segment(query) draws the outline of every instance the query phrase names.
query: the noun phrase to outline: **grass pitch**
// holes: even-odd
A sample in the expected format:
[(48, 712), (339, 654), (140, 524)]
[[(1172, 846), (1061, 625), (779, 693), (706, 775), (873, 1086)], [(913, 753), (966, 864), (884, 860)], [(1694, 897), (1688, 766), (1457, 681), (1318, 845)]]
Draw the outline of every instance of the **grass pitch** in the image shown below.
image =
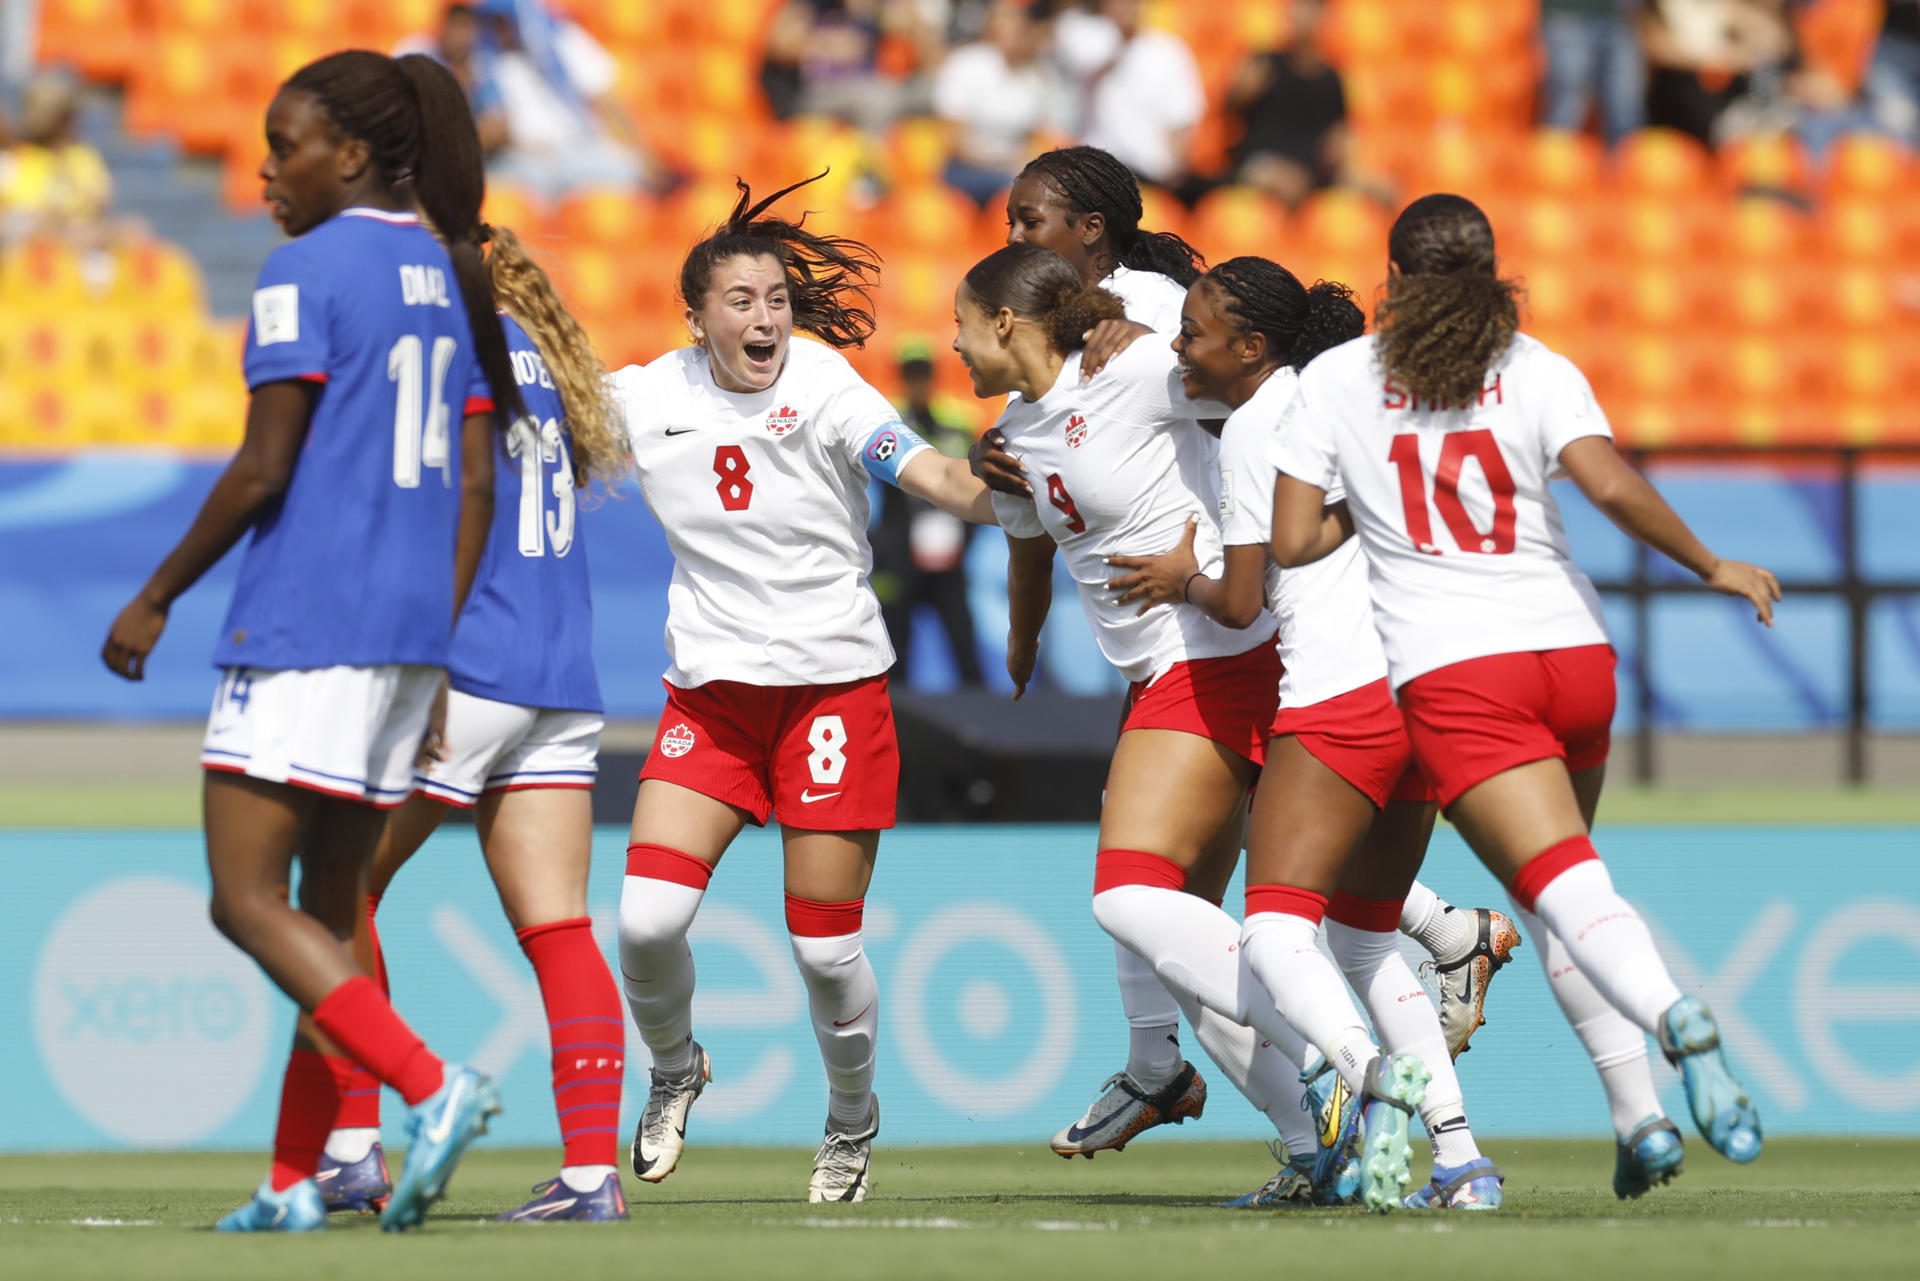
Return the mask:
[(811, 1153), (787, 1149), (693, 1149), (670, 1181), (655, 1188), (627, 1181), (633, 1219), (622, 1225), (496, 1225), (485, 1217), (523, 1201), (528, 1185), (551, 1174), (551, 1152), (477, 1150), (423, 1231), (385, 1237), (370, 1218), (336, 1216), (328, 1233), (300, 1238), (214, 1236), (205, 1228), (246, 1196), (265, 1169), (261, 1154), (18, 1156), (0, 1158), (0, 1256), (10, 1277), (190, 1278), (324, 1276), (539, 1280), (612, 1276), (887, 1278), (1146, 1277), (1161, 1281), (1254, 1275), (1515, 1278), (1737, 1277), (1741, 1280), (1911, 1276), (1920, 1252), (1920, 1141), (1776, 1139), (1755, 1167), (1731, 1167), (1691, 1141), (1687, 1174), (1638, 1202), (1620, 1203), (1610, 1194), (1611, 1144), (1591, 1141), (1494, 1142), (1487, 1150), (1508, 1172), (1507, 1208), (1492, 1214), (1370, 1216), (1357, 1210), (1222, 1211), (1213, 1203), (1257, 1185), (1272, 1169), (1258, 1145), (1151, 1141), (1090, 1161), (1063, 1162), (1042, 1148), (884, 1149), (875, 1156), (875, 1197), (862, 1206), (811, 1207), (802, 1202)]

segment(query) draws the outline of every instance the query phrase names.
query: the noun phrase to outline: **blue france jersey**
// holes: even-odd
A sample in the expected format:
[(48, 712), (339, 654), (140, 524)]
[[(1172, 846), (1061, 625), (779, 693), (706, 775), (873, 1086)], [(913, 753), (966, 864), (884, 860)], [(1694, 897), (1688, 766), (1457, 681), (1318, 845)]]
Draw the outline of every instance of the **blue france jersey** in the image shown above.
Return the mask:
[(562, 402), (537, 347), (512, 317), (503, 317), (516, 379), (527, 412), (503, 438), (496, 433), (494, 518), (485, 553), (455, 631), (449, 665), (451, 687), (464, 693), (521, 706), (599, 712), (602, 707), (591, 650), (591, 603), (585, 543), (577, 537), (574, 473)]
[(288, 490), (256, 523), (214, 659), (216, 665), (277, 669), (445, 663), (448, 657), (459, 489), (457, 437), (464, 412), (490, 406), (468, 403), (475, 368), (471, 334), (447, 253), (412, 215), (351, 208), (269, 255), (254, 293), (244, 366), (250, 389), (277, 381), (312, 380), (322, 384)]

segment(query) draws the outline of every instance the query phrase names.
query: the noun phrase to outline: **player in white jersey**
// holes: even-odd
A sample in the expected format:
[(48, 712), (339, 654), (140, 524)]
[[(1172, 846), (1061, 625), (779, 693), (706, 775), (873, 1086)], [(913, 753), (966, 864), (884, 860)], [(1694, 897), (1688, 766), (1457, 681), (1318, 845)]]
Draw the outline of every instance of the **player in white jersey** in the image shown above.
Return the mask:
[[(1208, 894), (1186, 892), (1190, 872), (1222, 845), (1238, 846), (1247, 789), (1262, 762), (1280, 674), (1272, 620), (1247, 630), (1223, 627), (1192, 607), (1147, 612), (1117, 605), (1106, 587), (1108, 555), (1126, 546), (1168, 540), (1213, 502), (1209, 463), (1187, 423), (1200, 411), (1181, 391), (1168, 346), (1135, 342), (1089, 383), (1080, 378), (1081, 335), (1099, 320), (1120, 315), (1118, 298), (1085, 284), (1062, 257), (1037, 245), (1003, 247), (970, 270), (956, 294), (957, 349), (981, 397), (1018, 393), (998, 422), (1008, 446), (1035, 479), (1036, 496), (993, 496), (1010, 544), (1008, 672), (1021, 692), (1035, 669), (1039, 631), (1051, 604), (1052, 560), (1062, 551), (1103, 655), (1134, 684), (1103, 801), (1094, 897), (1094, 917), (1116, 940), (1141, 957), (1174, 995), (1212, 1057), (1298, 1153), (1320, 1150), (1297, 1072), (1308, 1050), (1268, 1001), (1244, 998), (1237, 925)], [(1094, 1112), (1067, 1137), (1079, 1141), (1130, 1122), (1125, 1112)], [(1202, 556), (1217, 566), (1221, 552), (1216, 529), (1202, 525)], [(1246, 1023), (1246, 1004), (1260, 1007), (1262, 1040)], [(1337, 1144), (1330, 1147), (1330, 1167), (1344, 1155)]]
[[(1762, 1147), (1758, 1115), (1727, 1065), (1713, 1015), (1674, 984), (1642, 919), (1617, 893), (1589, 838), (1603, 775), (1614, 702), (1613, 658), (1593, 585), (1572, 561), (1549, 480), (1565, 474), (1624, 531), (1688, 567), (1715, 590), (1746, 599), (1769, 625), (1779, 584), (1767, 570), (1715, 557), (1613, 448), (1608, 423), (1573, 364), (1519, 332), (1515, 285), (1498, 277), (1492, 230), (1482, 211), (1460, 196), (1430, 195), (1407, 207), (1390, 233), (1389, 285), (1376, 335), (1335, 348), (1311, 364), (1278, 439), (1273, 554), (1286, 567), (1310, 563), (1356, 532), (1368, 560), (1374, 615), (1416, 759), (1448, 815), (1523, 912), (1549, 929), (1542, 964), (1576, 967), (1590, 985), (1583, 998), (1557, 984), (1556, 997), (1602, 1068), (1650, 1032), (1683, 1074), (1694, 1119), (1714, 1149), (1738, 1162), (1755, 1160)], [(1638, 1098), (1608, 1082), (1620, 1152), (1615, 1192), (1633, 1196), (1679, 1169), (1679, 1136), (1660, 1114), (1648, 1079)], [(1337, 485), (1346, 492), (1345, 508), (1325, 507)]]
[(694, 345), (614, 375), (641, 488), (676, 557), (669, 594), (667, 700), (636, 801), (618, 929), (628, 1004), (653, 1057), (652, 1089), (632, 1146), (635, 1171), (644, 1182), (665, 1179), (682, 1153), (688, 1112), (712, 1070), (691, 1029), (694, 968), (685, 937), (717, 861), (744, 826), (778, 815), (784, 836), (787, 921), (830, 1085), (829, 1117), (808, 1193), (811, 1201), (863, 1201), (879, 1109), (872, 1091), (878, 991), (861, 939), (862, 910), (881, 830), (894, 825), (899, 758), (885, 674), (894, 658), (869, 582), (867, 479), (874, 475), (965, 519), (994, 523), (989, 494), (964, 463), (928, 448), (834, 348), (860, 344), (874, 329), (865, 291), (878, 265), (865, 245), (808, 231), (764, 212), (784, 191), (751, 207), (746, 186), (722, 228), (691, 250), (678, 280)]
[[(1174, 551), (1155, 558), (1114, 557), (1114, 566), (1135, 571), (1108, 584), (1143, 609), (1191, 603), (1228, 626), (1247, 626), (1271, 613), (1278, 622), (1284, 673), (1249, 832), (1243, 954), (1269, 990), (1279, 996), (1281, 1013), (1337, 1060), (1337, 1042), (1361, 1021), (1313, 935), (1325, 917), (1328, 943), (1388, 1050), (1415, 1055), (1433, 1075), (1419, 1110), (1436, 1150), (1434, 1179), (1405, 1202), (1412, 1208), (1492, 1208), (1500, 1203), (1500, 1175), (1474, 1144), (1440, 1020), (1398, 947), (1397, 929), (1435, 817), (1387, 684), (1385, 659), (1373, 628), (1363, 555), (1351, 546), (1314, 565), (1280, 573), (1268, 564), (1274, 483), (1268, 442), (1298, 387), (1297, 370), (1322, 351), (1362, 334), (1366, 323), (1346, 287), (1324, 281), (1308, 289), (1286, 269), (1263, 258), (1243, 257), (1215, 266), (1189, 291), (1175, 347), (1187, 393), (1231, 406), (1221, 439), (1220, 507), (1225, 545), (1224, 573), (1209, 575), (1195, 558), (1191, 531)], [(1482, 935), (1500, 938), (1499, 961), (1517, 938), (1507, 917), (1484, 910), (1453, 915), (1469, 928), (1460, 959), (1471, 958)], [(1400, 1193), (1375, 1181), (1368, 1188), (1375, 1200)], [(1291, 1161), (1297, 1173), (1310, 1173), (1308, 1153)], [(1460, 1021), (1470, 1035), (1477, 1013)]]

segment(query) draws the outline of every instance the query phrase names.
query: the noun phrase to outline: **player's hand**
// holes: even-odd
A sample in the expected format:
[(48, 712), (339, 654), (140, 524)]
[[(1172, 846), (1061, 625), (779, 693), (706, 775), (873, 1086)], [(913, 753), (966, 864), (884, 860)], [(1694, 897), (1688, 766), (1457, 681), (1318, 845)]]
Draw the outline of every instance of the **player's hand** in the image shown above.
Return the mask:
[(969, 452), (968, 460), (971, 472), (992, 490), (1019, 497), (1031, 497), (1033, 491), (1025, 476), (1025, 468), (1017, 458), (1006, 452), (1006, 438), (1002, 431), (994, 427), (977, 439)]
[(448, 699), (448, 683), (444, 676), (438, 688), (430, 714), (428, 728), (422, 740), (416, 759), (416, 765), (423, 769), (448, 759), (449, 754), (445, 736)]
[(1037, 662), (1037, 641), (1020, 642), (1010, 636), (1007, 657), (1007, 672), (1016, 687), (1012, 698), (1017, 701), (1021, 698), (1032, 679)]
[(1190, 517), (1179, 543), (1168, 551), (1153, 557), (1113, 556), (1106, 559), (1109, 566), (1135, 571), (1108, 580), (1107, 587), (1119, 594), (1116, 604), (1140, 603), (1139, 615), (1157, 605), (1185, 603), (1186, 584), (1199, 569), (1193, 549), (1197, 530), (1197, 519)]
[(1731, 596), (1745, 598), (1755, 607), (1758, 621), (1770, 628), (1773, 624), (1773, 604), (1781, 599), (1781, 589), (1775, 574), (1763, 568), (1735, 560), (1718, 560), (1712, 569), (1701, 578), (1713, 590)]
[(103, 661), (111, 671), (131, 681), (143, 681), (145, 660), (164, 630), (169, 614), (165, 607), (157, 606), (143, 596), (137, 596), (116, 616), (102, 651)]
[(1087, 332), (1081, 362), (1081, 375), (1083, 384), (1102, 371), (1111, 360), (1122, 352), (1140, 337), (1151, 335), (1154, 331), (1148, 326), (1129, 320), (1108, 319), (1100, 322)]

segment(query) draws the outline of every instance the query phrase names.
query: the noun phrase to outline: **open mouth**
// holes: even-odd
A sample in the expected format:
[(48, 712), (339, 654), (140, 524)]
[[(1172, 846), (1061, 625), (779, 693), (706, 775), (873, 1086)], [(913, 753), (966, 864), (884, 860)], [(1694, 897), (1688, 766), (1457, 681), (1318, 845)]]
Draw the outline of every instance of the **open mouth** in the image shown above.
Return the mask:
[(745, 344), (743, 350), (748, 359), (752, 362), (759, 365), (768, 365), (773, 361), (776, 349), (776, 344), (772, 342), (757, 343), (750, 342)]

